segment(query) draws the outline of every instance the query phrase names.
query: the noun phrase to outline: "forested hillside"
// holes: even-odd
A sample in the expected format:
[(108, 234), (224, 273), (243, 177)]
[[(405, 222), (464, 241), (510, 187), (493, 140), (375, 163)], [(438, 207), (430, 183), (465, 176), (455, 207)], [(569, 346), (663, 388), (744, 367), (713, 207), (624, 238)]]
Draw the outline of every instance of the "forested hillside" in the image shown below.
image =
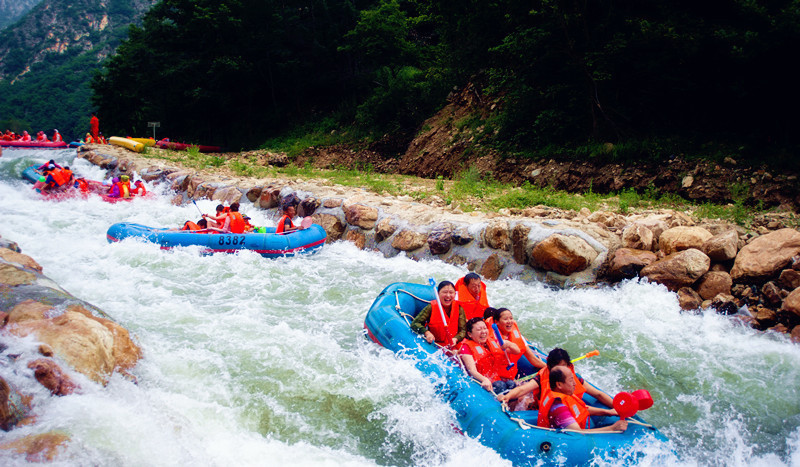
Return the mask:
[(155, 7), (109, 62), (102, 77), (94, 81), (95, 100), (107, 123), (119, 132), (144, 134), (146, 121), (158, 120), (170, 136), (238, 147), (256, 144), (301, 122), (334, 123), (379, 132), (416, 132), (424, 119), (441, 106), (451, 89), (471, 83), (481, 99), (495, 102), (491, 111), (469, 124), (485, 126), (494, 146), (524, 154), (563, 152), (595, 142), (610, 142), (643, 153), (665, 153), (687, 147), (697, 151), (733, 151), (760, 157), (766, 152), (787, 156), (795, 147), (796, 110), (798, 101), (792, 70), (800, 48), (800, 13), (797, 2), (786, 0), (733, 0), (724, 2), (642, 1), (502, 0), (487, 2), (457, 0), (302, 1), (246, 0), (165, 0)]
[(33, 7), (43, 0), (0, 0), (0, 30), (13, 23), (19, 19)]
[(0, 32), (0, 128), (53, 131), (57, 127), (66, 138), (79, 138), (86, 130), (89, 112), (92, 108), (89, 83), (102, 62), (127, 35), (128, 26), (141, 18), (145, 11), (151, 7), (155, 0), (72, 0), (68, 2), (45, 0), (35, 7), (16, 24)]

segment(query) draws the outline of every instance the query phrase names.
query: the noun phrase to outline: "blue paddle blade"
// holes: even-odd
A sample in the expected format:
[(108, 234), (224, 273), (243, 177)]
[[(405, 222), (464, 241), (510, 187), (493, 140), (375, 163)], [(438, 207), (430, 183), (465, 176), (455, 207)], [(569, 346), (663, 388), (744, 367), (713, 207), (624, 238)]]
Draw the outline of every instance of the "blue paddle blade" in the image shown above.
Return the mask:
[(430, 286), (435, 287), (436, 285), (435, 280), (433, 278), (429, 278), (429, 285), (432, 285)]
[(504, 342), (502, 338), (498, 327), (496, 323), (492, 323), (492, 327), (496, 337), (500, 345), (502, 346)]

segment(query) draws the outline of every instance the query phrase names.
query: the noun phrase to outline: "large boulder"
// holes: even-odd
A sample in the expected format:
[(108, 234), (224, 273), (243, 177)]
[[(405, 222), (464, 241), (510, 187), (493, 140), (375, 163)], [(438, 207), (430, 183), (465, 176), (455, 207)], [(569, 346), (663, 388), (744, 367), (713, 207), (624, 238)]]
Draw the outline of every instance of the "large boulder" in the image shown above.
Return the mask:
[(71, 439), (67, 434), (59, 432), (49, 432), (41, 434), (31, 434), (15, 440), (0, 442), (0, 450), (7, 450), (14, 451), (19, 454), (24, 454), (26, 462), (37, 463), (51, 463), (56, 460), (60, 450)]
[(40, 265), (31, 257), (8, 248), (0, 248), (0, 258), (10, 263), (14, 263), (21, 266), (42, 273), (42, 266)]
[(531, 226), (524, 224), (518, 224), (513, 227), (511, 234), (511, 247), (512, 257), (517, 264), (526, 264), (528, 260), (528, 236), (531, 230)]
[(651, 251), (628, 248), (619, 248), (610, 254), (604, 265), (602, 275), (609, 280), (613, 282), (637, 277), (642, 269), (646, 266), (654, 262), (658, 259), (655, 253)]
[(784, 299), (781, 310), (792, 313), (793, 314), (800, 318), (800, 288), (794, 290)]
[(397, 228), (397, 227), (388, 216), (380, 221), (377, 225), (375, 229), (375, 238), (377, 242), (381, 242), (386, 239), (392, 236)]
[(366, 245), (366, 235), (359, 229), (351, 229), (346, 232), (345, 236), (345, 240), (355, 244), (359, 249), (364, 249)]
[(483, 236), (486, 243), (490, 248), (509, 251), (511, 246), (508, 223), (504, 221), (497, 221), (489, 224), (484, 230)]
[(492, 253), (482, 264), (479, 272), (482, 277), (489, 280), (497, 280), (500, 276), (505, 266), (503, 259), (496, 253)]
[(242, 192), (238, 188), (234, 186), (228, 186), (215, 190), (211, 199), (229, 205), (240, 201), (243, 196)]
[(442, 224), (434, 227), (428, 236), (427, 241), (431, 254), (436, 255), (440, 255), (448, 253), (450, 251), (452, 244), (452, 227), (446, 224)]
[(265, 209), (270, 209), (275, 208), (279, 206), (281, 200), (280, 189), (271, 186), (267, 186), (262, 189), (259, 196), (257, 203), (258, 207)]
[(323, 227), (327, 234), (326, 243), (332, 243), (342, 238), (346, 226), (337, 216), (330, 214), (314, 214), (312, 217), (314, 223)]
[(666, 256), (676, 252), (694, 248), (701, 251), (704, 242), (714, 236), (709, 231), (701, 227), (681, 226), (673, 227), (663, 232), (659, 238), (659, 248)]
[(70, 394), (74, 392), (77, 386), (72, 380), (53, 360), (45, 358), (39, 358), (29, 363), (28, 368), (34, 370), (34, 376), (36, 380), (50, 391), (52, 395), (61, 396)]
[(800, 232), (793, 229), (785, 228), (757, 237), (741, 249), (737, 255), (731, 273), (733, 280), (737, 282), (754, 283), (763, 282), (778, 274), (783, 268), (792, 263), (792, 258), (800, 252)]
[(709, 271), (699, 279), (696, 289), (698, 293), (703, 300), (710, 300), (721, 293), (731, 295), (732, 280), (730, 276), (727, 272), (715, 271)]
[(423, 233), (410, 230), (403, 230), (396, 234), (392, 241), (392, 247), (402, 251), (412, 251), (422, 247), (426, 244), (427, 235)]
[(69, 364), (72, 368), (99, 383), (104, 383), (114, 370), (125, 373), (135, 365), (141, 357), (141, 350), (132, 340), (127, 330), (107, 319), (94, 316), (91, 312), (79, 305), (69, 306), (66, 312), (59, 314), (54, 309), (44, 308), (48, 306), (31, 300), (27, 300), (10, 309), (8, 323), (4, 329), (11, 334), (21, 337), (32, 335), (38, 340), (48, 345), (57, 356)]
[(682, 310), (694, 310), (699, 309), (703, 301), (699, 294), (693, 289), (689, 287), (681, 287), (677, 292), (677, 294), (679, 305)]
[(710, 238), (703, 243), (701, 250), (713, 261), (717, 261), (722, 262), (731, 260), (735, 258), (738, 250), (738, 233), (734, 230), (728, 230)]
[(377, 208), (360, 204), (351, 204), (345, 210), (345, 218), (347, 223), (358, 227), (362, 229), (367, 230), (374, 228), (375, 225), (378, 218), (378, 212)]
[(644, 225), (640, 223), (634, 223), (624, 229), (622, 235), (622, 244), (624, 248), (639, 250), (652, 250), (654, 243), (654, 236), (652, 231)]
[(314, 214), (321, 204), (321, 202), (314, 197), (309, 196), (301, 201), (297, 209), (297, 215), (300, 217), (304, 217), (311, 216)]
[(793, 290), (800, 287), (800, 271), (792, 269), (784, 269), (780, 274), (777, 284), (782, 288), (786, 290)]
[(646, 278), (651, 281), (666, 285), (671, 291), (676, 291), (682, 287), (687, 287), (691, 286), (710, 269), (710, 259), (698, 249), (687, 249), (667, 256), (643, 268), (639, 275)]
[(553, 234), (535, 245), (530, 254), (530, 265), (536, 268), (555, 272), (562, 275), (568, 275), (586, 269), (598, 255), (596, 250), (580, 237), (557, 234)]

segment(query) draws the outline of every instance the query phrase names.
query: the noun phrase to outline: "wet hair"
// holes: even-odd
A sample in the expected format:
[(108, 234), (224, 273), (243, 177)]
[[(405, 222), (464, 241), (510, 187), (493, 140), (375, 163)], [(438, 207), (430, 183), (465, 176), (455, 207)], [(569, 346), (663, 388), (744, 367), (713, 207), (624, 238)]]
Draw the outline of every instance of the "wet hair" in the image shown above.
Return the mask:
[(483, 319), (485, 320), (493, 317), (496, 310), (495, 308), (491, 307), (487, 307), (484, 311)]
[(551, 369), (556, 366), (563, 361), (565, 361), (569, 364), (570, 360), (571, 360), (567, 351), (561, 348), (555, 348), (550, 351), (547, 357), (547, 367)]
[(493, 309), (494, 311), (492, 316), (494, 321), (495, 322), (499, 322), (501, 316), (503, 312), (507, 311), (511, 311), (507, 308), (500, 308), (496, 309)]
[(221, 204), (220, 204), (216, 206), (216, 212), (220, 212), (224, 211), (225, 207)]
[(471, 333), (474, 327), (474, 325), (480, 322), (483, 322), (483, 319), (479, 317), (474, 317), (467, 321), (466, 326), (466, 331), (467, 333)]
[(437, 292), (440, 292), (444, 287), (449, 286), (455, 288), (454, 284), (452, 282), (448, 281), (443, 281), (439, 283), (437, 288)]
[(474, 280), (478, 280), (480, 283), (481, 279), (481, 278), (477, 273), (471, 272), (464, 276), (464, 280), (463, 281), (465, 285), (469, 285), (470, 282)]
[(555, 390), (557, 383), (562, 383), (566, 382), (567, 378), (572, 376), (567, 374), (563, 369), (559, 368), (555, 368), (551, 370), (549, 376), (549, 382), (551, 390)]
[(197, 225), (203, 228), (207, 228), (207, 221), (204, 217), (197, 222)]
[(240, 206), (238, 202), (234, 202), (230, 207), (230, 211), (234, 212), (238, 212)]
[(70, 170), (69, 166), (64, 166), (65, 171), (66, 170)]

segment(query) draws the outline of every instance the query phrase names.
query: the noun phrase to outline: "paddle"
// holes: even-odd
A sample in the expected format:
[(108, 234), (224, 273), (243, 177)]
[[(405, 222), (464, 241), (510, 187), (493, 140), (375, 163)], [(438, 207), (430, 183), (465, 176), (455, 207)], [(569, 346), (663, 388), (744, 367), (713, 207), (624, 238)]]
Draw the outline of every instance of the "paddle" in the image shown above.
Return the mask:
[(613, 407), (621, 419), (625, 419), (631, 417), (639, 411), (638, 400), (630, 393), (622, 391), (616, 395), (613, 400)]
[(441, 303), (436, 286), (436, 282), (433, 278), (429, 278), (429, 284), (433, 289), (434, 295), (436, 299), (438, 306), (441, 318), (444, 326), (445, 332), (445, 336), (447, 340), (447, 344), (446, 346), (448, 349), (452, 347), (452, 337), (448, 326), (448, 322), (444, 313), (442, 304)]
[[(492, 327), (494, 331), (496, 337), (502, 349), (504, 342), (502, 338), (498, 327), (496, 323), (492, 323)], [(514, 367), (514, 363), (510, 361), (510, 359), (506, 350), (503, 350), (506, 360), (508, 365), (507, 365), (506, 369), (509, 370)]]
[(584, 355), (571, 360), (571, 363), (574, 363), (583, 359), (586, 358), (597, 356), (599, 355), (599, 351), (595, 349), (596, 350), (591, 351)]
[(198, 210), (200, 213), (202, 218), (203, 214), (204, 215), (202, 211), (196, 203), (197, 202), (193, 199), (192, 198), (192, 202)]
[(300, 229), (306, 229), (310, 227), (313, 223), (313, 219), (309, 216), (305, 217), (304, 217), (300, 224)]

